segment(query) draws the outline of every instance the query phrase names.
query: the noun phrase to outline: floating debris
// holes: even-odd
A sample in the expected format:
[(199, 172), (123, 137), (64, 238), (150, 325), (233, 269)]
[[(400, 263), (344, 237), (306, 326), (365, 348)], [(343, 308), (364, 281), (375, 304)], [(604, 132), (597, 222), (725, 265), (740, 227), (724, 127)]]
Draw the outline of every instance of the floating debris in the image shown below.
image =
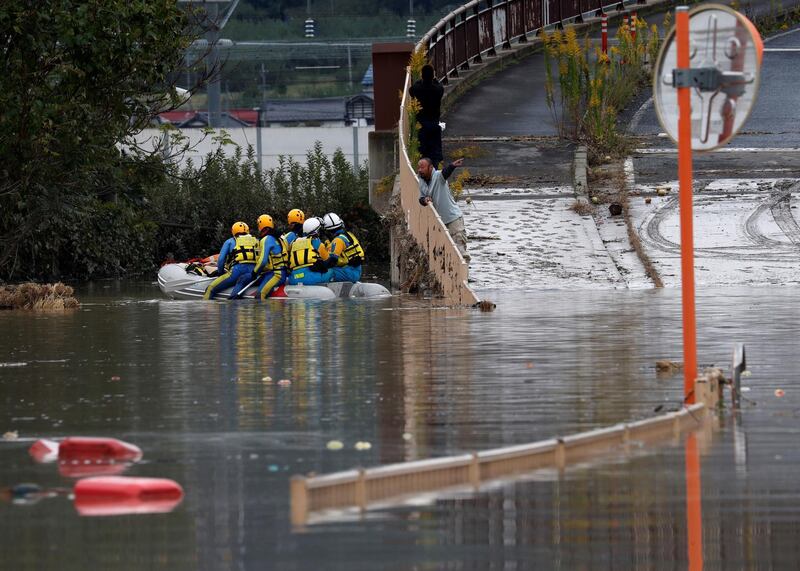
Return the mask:
[(683, 364), (679, 362), (675, 362), (667, 360), (658, 360), (655, 364), (656, 370), (662, 372), (674, 372), (683, 369)]
[(413, 439), (413, 435), (410, 433), (406, 432), (402, 434), (402, 436), (403, 440), (407, 441), (411, 441)]
[(79, 303), (73, 295), (73, 288), (62, 283), (48, 284), (38, 284), (29, 282), (17, 285), (10, 285), (0, 286), (0, 309), (47, 310), (61, 310), (79, 308)]
[(26, 362), (3, 362), (5, 363), (0, 363), (0, 367), (12, 368), (19, 367), (27, 366), (29, 364)]
[(8, 431), (3, 434), (2, 439), (5, 441), (13, 441), (18, 439), (19, 435), (18, 436), (18, 431)]
[(112, 376), (110, 378), (111, 381), (120, 381), (121, 379), (121, 377), (116, 375)]
[(372, 446), (370, 442), (364, 441), (359, 441), (355, 443), (354, 448), (359, 451), (363, 451), (370, 450)]
[(745, 370), (743, 371), (742, 371), (740, 376), (744, 378), (746, 377), (750, 377), (751, 376), (751, 372), (749, 370)]
[(486, 300), (481, 300), (472, 306), (476, 308), (483, 312), (490, 312), (495, 310), (497, 305), (490, 301)]
[(776, 389), (774, 393), (776, 398), (781, 398), (785, 396), (785, 391), (782, 389)]
[(344, 445), (341, 441), (337, 440), (330, 440), (326, 445), (327, 449), (330, 450), (335, 451), (343, 449)]
[(277, 384), (280, 386), (290, 386), (292, 383), (292, 381), (288, 379), (280, 379)]
[(650, 197), (646, 197), (644, 200), (645, 204), (651, 204), (652, 200)]
[(271, 383), (273, 379), (269, 376), (265, 376), (260, 380), (265, 383)]

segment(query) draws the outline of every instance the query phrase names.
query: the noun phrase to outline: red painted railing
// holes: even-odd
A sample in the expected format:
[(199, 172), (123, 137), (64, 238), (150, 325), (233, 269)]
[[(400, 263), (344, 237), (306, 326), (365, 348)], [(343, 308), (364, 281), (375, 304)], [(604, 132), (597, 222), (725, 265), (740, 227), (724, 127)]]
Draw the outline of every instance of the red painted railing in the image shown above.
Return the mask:
[(458, 77), (459, 71), (469, 68), (470, 63), (481, 61), (481, 57), (487, 54), (494, 55), (497, 49), (510, 48), (512, 42), (526, 42), (528, 35), (534, 33), (543, 27), (582, 21), (584, 17), (601, 15), (605, 10), (621, 8), (623, 4), (619, 1), (604, 4), (603, 0), (474, 0), (461, 6), (440, 20), (419, 42), (428, 52), (437, 77), (445, 84), (450, 77)]

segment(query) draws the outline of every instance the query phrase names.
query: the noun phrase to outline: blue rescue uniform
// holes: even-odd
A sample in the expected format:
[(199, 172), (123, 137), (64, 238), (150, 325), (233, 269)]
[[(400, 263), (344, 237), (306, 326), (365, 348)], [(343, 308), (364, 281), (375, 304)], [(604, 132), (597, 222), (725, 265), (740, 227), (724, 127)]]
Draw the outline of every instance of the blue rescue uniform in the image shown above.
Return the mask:
[(248, 234), (230, 238), (223, 245), (218, 260), (218, 268), (224, 268), (224, 273), (213, 280), (208, 286), (204, 295), (204, 299), (212, 299), (216, 293), (233, 285), (230, 296), (232, 300), (236, 298), (244, 287), (253, 280), (253, 271), (258, 253), (258, 241)]
[(261, 239), (259, 257), (254, 272), (257, 275), (262, 274), (258, 281), (259, 295), (261, 299), (267, 299), (274, 290), (282, 285), (286, 282), (288, 274), (287, 262), (288, 260), (284, 245), (282, 238), (277, 238), (273, 235), (268, 235)]
[(355, 282), (359, 281), (362, 273), (362, 264), (364, 257), (364, 253), (359, 241), (353, 234), (342, 229), (339, 229), (331, 241), (328, 265), (332, 267), (332, 281), (344, 281)]

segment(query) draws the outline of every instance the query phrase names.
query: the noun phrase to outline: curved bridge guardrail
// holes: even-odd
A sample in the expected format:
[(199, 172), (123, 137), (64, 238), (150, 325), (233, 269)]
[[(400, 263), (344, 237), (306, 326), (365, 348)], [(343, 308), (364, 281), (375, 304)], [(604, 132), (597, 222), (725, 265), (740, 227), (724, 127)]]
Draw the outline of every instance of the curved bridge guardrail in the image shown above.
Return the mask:
[[(469, 70), (471, 65), (482, 63), (484, 57), (498, 55), (498, 50), (511, 49), (513, 42), (528, 43), (528, 36), (550, 25), (583, 22), (586, 15), (598, 16), (608, 9), (623, 10), (624, 2), (605, 3), (599, 0), (473, 0), (458, 8), (440, 20), (415, 46), (415, 50), (426, 49), (438, 79), (445, 84)], [(399, 127), (400, 151), (400, 202), (409, 232), (428, 255), (429, 267), (441, 283), (444, 297), (448, 303), (459, 305), (474, 304), (480, 300), (468, 284), (468, 268), (433, 206), (421, 207), (418, 202), (419, 192), (415, 165), (411, 164), (407, 148), (409, 128), (407, 107), (412, 75), (407, 71), (401, 104)]]

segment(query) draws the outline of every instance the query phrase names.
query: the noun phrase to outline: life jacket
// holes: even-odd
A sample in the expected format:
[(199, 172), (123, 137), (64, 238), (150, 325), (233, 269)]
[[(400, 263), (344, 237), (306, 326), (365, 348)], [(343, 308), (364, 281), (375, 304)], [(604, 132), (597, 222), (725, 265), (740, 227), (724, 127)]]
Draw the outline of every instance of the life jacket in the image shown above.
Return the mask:
[(312, 242), (312, 238), (306, 237), (297, 237), (292, 244), (289, 262), (291, 270), (309, 267), (313, 265), (321, 259), (317, 251), (314, 247)]
[(289, 262), (288, 255), (288, 247), (286, 241), (283, 236), (277, 236), (276, 238), (277, 242), (281, 249), (279, 253), (270, 252), (267, 262), (264, 269), (267, 271), (276, 271), (287, 267)]
[(365, 253), (358, 239), (349, 231), (346, 231), (333, 238), (344, 239), (345, 247), (338, 259), (337, 266), (341, 267), (349, 265), (359, 265), (365, 260)]
[(235, 237), (235, 245), (231, 253), (234, 263), (256, 264), (259, 252), (259, 241), (254, 237), (249, 234), (240, 234)]

